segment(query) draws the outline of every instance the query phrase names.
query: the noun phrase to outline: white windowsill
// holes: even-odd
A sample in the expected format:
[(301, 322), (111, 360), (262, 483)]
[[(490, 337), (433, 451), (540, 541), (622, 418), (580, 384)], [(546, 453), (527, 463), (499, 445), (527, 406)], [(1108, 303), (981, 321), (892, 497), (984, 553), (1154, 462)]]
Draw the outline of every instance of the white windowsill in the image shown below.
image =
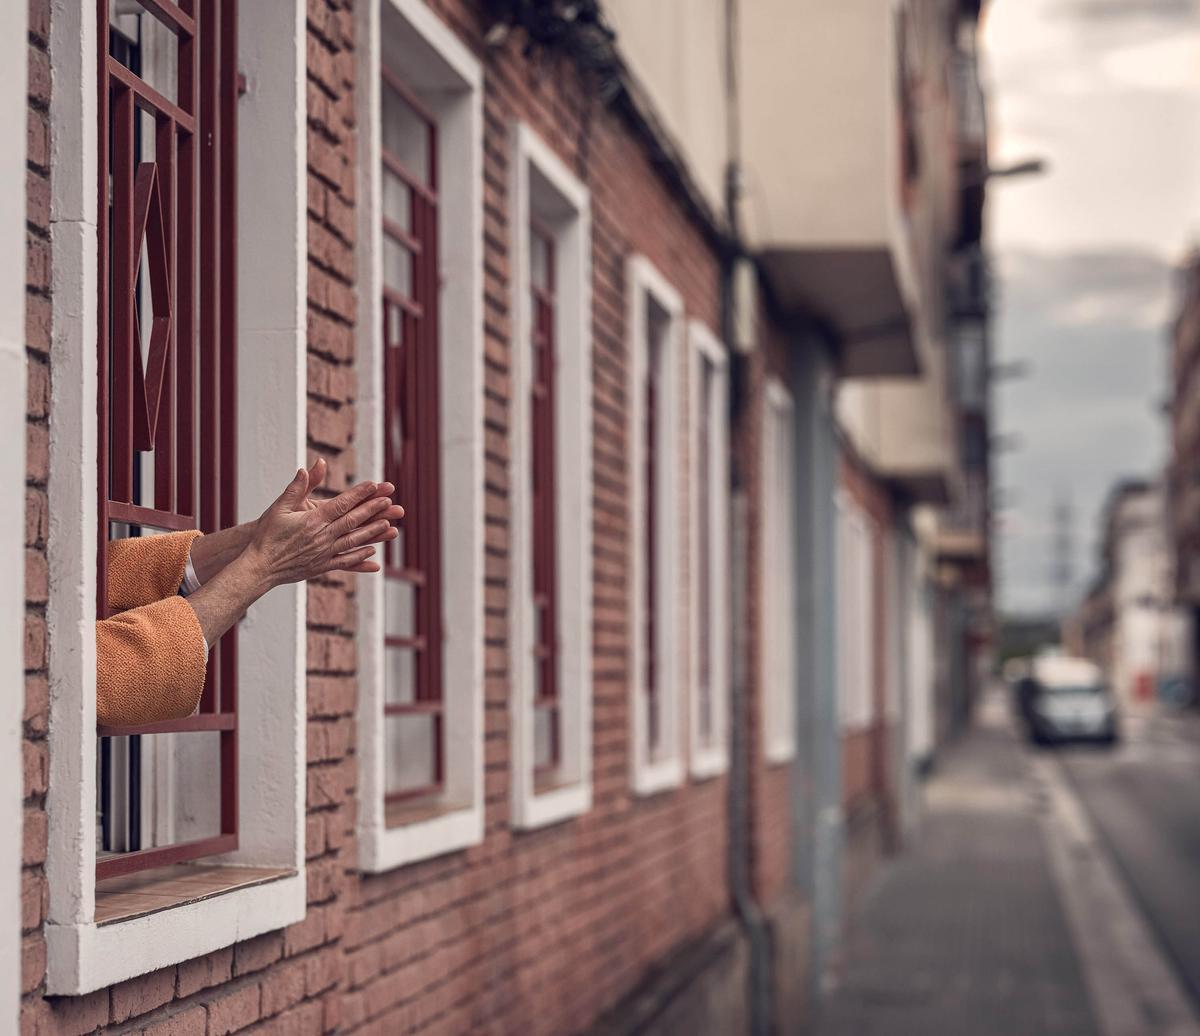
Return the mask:
[(303, 872), (266, 883), (236, 890), (196, 902), (110, 924), (46, 925), (48, 962), (47, 995), (79, 995), (206, 954), (263, 933), (284, 928), (304, 919), (306, 908), (306, 882)]

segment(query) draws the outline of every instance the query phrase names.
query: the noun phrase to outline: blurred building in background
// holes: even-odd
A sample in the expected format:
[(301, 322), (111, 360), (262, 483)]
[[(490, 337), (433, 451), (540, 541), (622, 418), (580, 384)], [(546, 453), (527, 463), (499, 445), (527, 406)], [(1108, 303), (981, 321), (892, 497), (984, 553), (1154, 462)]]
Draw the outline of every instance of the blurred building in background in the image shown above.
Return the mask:
[(1066, 637), (1072, 649), (1101, 665), (1119, 702), (1126, 707), (1148, 706), (1159, 698), (1160, 689), (1191, 678), (1191, 617), (1175, 603), (1175, 554), (1169, 529), (1165, 486), (1161, 482), (1127, 481), (1112, 489), (1104, 510), (1100, 572), (1070, 624), (1075, 636)]
[(1172, 387), (1170, 412), (1171, 454), (1167, 475), (1169, 522), (1172, 549), (1176, 559), (1175, 590), (1178, 602), (1190, 613), (1193, 636), (1189, 652), (1191, 674), (1200, 673), (1200, 644), (1194, 637), (1200, 629), (1200, 252), (1194, 252), (1182, 265), (1179, 280), (1179, 307), (1171, 339), (1171, 363)]
[[(24, 832), (2, 890), (14, 933), (1, 962), (25, 1032), (82, 1033), (109, 1026), (158, 1031), (509, 1033), (794, 1031), (811, 1012), (859, 894), (880, 857), (921, 836), (915, 786), (941, 746), (965, 723), (990, 651), (989, 282), (982, 207), (990, 168), (976, 44), (980, 3), (969, 0), (687, 0), (519, 3), (508, 0), (29, 2), (28, 17), (3, 16), (29, 72), (3, 99), (29, 150), (2, 188), (25, 202), (26, 228), (10, 228), (1, 272), (25, 303), (24, 376), (3, 381), (4, 411), (25, 416), (24, 510), (0, 521), (0, 547), (13, 572), (0, 620), (24, 645), (25, 723), (6, 726), (8, 756), (25, 756), (24, 793), (6, 805)], [(333, 490), (364, 477), (391, 477), (410, 512), (381, 578), (336, 578), (271, 593), (209, 662), (221, 689), (194, 718), (156, 731), (95, 728), (96, 543), (114, 536), (251, 519), (314, 453), (328, 459)]]

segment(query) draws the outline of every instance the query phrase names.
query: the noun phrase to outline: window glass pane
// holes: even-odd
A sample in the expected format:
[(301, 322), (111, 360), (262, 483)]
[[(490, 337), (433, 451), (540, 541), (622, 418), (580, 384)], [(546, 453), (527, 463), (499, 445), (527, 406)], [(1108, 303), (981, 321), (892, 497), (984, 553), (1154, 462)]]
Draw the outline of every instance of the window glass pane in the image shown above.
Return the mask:
[(434, 783), (436, 775), (435, 760), (435, 740), (437, 729), (437, 717), (425, 714), (386, 717), (385, 726), (387, 769), (386, 791), (390, 793), (422, 788)]
[(411, 231), (411, 188), (388, 170), (384, 168), (382, 189), (383, 199), (383, 214), (386, 220), (396, 224), (405, 231)]
[(554, 707), (536, 709), (534, 719), (534, 761), (536, 769), (543, 769), (553, 766), (555, 762), (553, 756), (554, 724), (556, 723), (557, 711)]
[(151, 14), (136, 0), (109, 0), (109, 52), (115, 59), (172, 102), (177, 102), (178, 39), (170, 29)]
[(99, 738), (97, 744), (97, 766), (96, 841), (98, 857), (216, 836), (220, 833), (220, 733), (209, 731)]
[(385, 647), (385, 699), (390, 703), (410, 703), (415, 700), (416, 677), (415, 670), (415, 653), (409, 648)]
[(550, 290), (550, 262), (551, 248), (548, 241), (544, 235), (533, 229), (530, 236), (530, 275), (533, 286), (542, 290)]
[(412, 296), (412, 257), (408, 250), (394, 240), (385, 235), (383, 240), (384, 282), (386, 287), (407, 297)]
[(411, 583), (398, 579), (385, 579), (385, 635), (390, 636), (413, 636), (415, 631), (414, 615), (416, 596), (416, 589)]
[(429, 126), (385, 80), (382, 89), (382, 146), (423, 183), (428, 181), (429, 159)]

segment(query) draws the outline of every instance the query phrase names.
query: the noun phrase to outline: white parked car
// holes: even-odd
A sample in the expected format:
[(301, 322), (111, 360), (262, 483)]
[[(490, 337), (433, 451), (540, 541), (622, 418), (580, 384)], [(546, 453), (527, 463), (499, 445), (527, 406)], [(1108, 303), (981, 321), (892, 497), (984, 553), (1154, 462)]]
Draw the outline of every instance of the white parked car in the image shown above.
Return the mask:
[(1059, 656), (1038, 658), (1018, 689), (1021, 711), (1027, 725), (1030, 739), (1041, 744), (1075, 740), (1086, 740), (1113, 743), (1118, 739), (1118, 720), (1116, 702), (1098, 666), (1086, 659)]

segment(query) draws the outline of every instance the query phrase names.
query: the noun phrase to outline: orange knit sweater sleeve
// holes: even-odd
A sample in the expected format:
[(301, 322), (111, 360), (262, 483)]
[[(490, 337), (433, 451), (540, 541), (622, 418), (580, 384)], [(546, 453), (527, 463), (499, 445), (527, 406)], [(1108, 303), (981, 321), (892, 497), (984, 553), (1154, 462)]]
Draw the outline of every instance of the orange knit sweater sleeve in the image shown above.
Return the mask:
[(109, 726), (136, 726), (186, 717), (196, 709), (203, 688), (207, 656), (202, 629), (192, 607), (177, 594), (196, 531), (112, 541), (109, 545), (108, 592), (110, 608), (120, 613), (97, 623), (97, 680), (96, 699), (97, 723)]
[(180, 588), (193, 541), (203, 534), (196, 530), (174, 533), (113, 540), (108, 545), (107, 590), (110, 609), (120, 611), (152, 603), (176, 594)]
[(173, 596), (120, 613), (96, 624), (97, 646), (96, 712), (98, 725), (136, 726), (186, 717), (196, 709), (203, 689), (207, 658), (203, 634), (196, 614), (184, 598)]

